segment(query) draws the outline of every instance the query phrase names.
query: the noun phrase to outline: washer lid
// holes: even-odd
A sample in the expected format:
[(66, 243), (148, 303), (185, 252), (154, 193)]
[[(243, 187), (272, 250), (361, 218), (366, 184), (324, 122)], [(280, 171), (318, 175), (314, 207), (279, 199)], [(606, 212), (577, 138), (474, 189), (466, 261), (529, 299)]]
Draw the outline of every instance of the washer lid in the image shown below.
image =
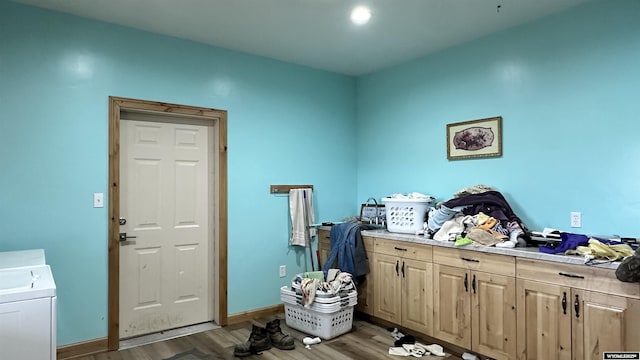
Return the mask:
[(22, 269), (18, 269), (14, 270), (8, 270), (0, 271), (0, 292), (9, 292), (22, 291), (30, 289), (33, 287), (33, 282), (34, 280), (31, 271)]
[(56, 287), (49, 265), (43, 265), (29, 268), (9, 269), (0, 270), (0, 303), (4, 303), (32, 299), (47, 297), (52, 297), (56, 296)]

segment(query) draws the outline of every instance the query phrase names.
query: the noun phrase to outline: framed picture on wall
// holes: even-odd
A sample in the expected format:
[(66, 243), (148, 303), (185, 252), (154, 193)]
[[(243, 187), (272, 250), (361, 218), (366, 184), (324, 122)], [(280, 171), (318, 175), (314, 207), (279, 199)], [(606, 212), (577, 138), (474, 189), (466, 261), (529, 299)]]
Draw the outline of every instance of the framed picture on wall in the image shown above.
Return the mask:
[(451, 160), (477, 158), (498, 157), (502, 156), (502, 116), (494, 117), (449, 124), (446, 125), (447, 159)]

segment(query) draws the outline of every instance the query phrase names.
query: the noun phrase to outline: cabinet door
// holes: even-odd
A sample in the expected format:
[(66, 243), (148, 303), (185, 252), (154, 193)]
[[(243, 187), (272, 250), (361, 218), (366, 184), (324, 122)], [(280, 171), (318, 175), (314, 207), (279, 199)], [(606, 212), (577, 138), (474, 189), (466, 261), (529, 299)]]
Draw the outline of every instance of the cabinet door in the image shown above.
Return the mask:
[(517, 279), (517, 360), (535, 360), (539, 359), (558, 360), (571, 360), (571, 295), (570, 288), (527, 280)]
[(581, 290), (573, 289), (570, 302), (573, 312), (573, 359), (603, 359), (603, 351), (640, 351), (640, 300)]
[(373, 253), (369, 251), (366, 252), (370, 265), (369, 274), (367, 274), (365, 281), (359, 284), (358, 285), (358, 302), (355, 308), (359, 311), (369, 315), (374, 315), (374, 293), (375, 271), (375, 267), (373, 261)]
[(434, 323), (433, 336), (435, 337), (468, 349), (471, 349), (471, 311), (469, 290), (470, 286), (469, 271), (460, 268), (437, 264), (433, 264), (434, 278)]
[(402, 287), (402, 309), (401, 313), (402, 320), (401, 324), (405, 327), (427, 335), (432, 335), (433, 302), (433, 297), (429, 295), (432, 288), (433, 277), (432, 270), (432, 264), (422, 261), (406, 259), (403, 258), (401, 267)]
[(516, 358), (516, 290), (515, 277), (504, 276), (480, 272), (471, 272), (472, 315), (472, 350), (488, 355), (497, 360), (509, 360)]
[(399, 272), (400, 274), (400, 260), (398, 257), (375, 253), (374, 256), (375, 272), (374, 291), (374, 315), (382, 319), (399, 324), (401, 323), (401, 286)]

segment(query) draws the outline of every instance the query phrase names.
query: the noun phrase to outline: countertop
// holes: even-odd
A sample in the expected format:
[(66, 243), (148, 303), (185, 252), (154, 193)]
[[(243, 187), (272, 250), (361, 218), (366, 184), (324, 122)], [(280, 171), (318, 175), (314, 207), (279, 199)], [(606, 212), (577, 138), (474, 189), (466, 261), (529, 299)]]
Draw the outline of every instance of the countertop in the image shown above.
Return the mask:
[[(524, 258), (579, 265), (615, 270), (619, 266), (620, 261), (606, 263), (594, 265), (585, 265), (583, 257), (572, 255), (540, 253), (537, 247), (498, 248), (493, 246), (476, 245), (474, 244), (460, 247), (454, 246), (454, 242), (448, 241), (439, 241), (416, 235), (397, 233), (392, 233), (385, 229), (378, 229), (376, 230), (364, 230), (361, 232), (363, 236), (368, 236), (386, 239), (445, 247), (476, 251), (480, 252), (498, 254)], [(330, 230), (331, 226), (323, 226), (319, 229), (326, 230)]]

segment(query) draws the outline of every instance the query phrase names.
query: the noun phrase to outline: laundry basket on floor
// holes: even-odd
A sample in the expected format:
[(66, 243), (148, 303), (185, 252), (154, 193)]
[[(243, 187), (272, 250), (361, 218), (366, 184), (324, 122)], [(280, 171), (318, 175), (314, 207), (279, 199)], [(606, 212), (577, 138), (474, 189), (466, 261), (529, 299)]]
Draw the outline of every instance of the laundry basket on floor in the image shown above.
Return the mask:
[(280, 289), (281, 297), (285, 307), (285, 318), (287, 326), (311, 335), (317, 336), (325, 340), (331, 339), (350, 331), (352, 327), (354, 307), (357, 302), (357, 292), (354, 290), (348, 293), (348, 296), (343, 297), (339, 296), (316, 298), (319, 300), (313, 302), (310, 307), (306, 308), (301, 305), (302, 296), (285, 286)]

